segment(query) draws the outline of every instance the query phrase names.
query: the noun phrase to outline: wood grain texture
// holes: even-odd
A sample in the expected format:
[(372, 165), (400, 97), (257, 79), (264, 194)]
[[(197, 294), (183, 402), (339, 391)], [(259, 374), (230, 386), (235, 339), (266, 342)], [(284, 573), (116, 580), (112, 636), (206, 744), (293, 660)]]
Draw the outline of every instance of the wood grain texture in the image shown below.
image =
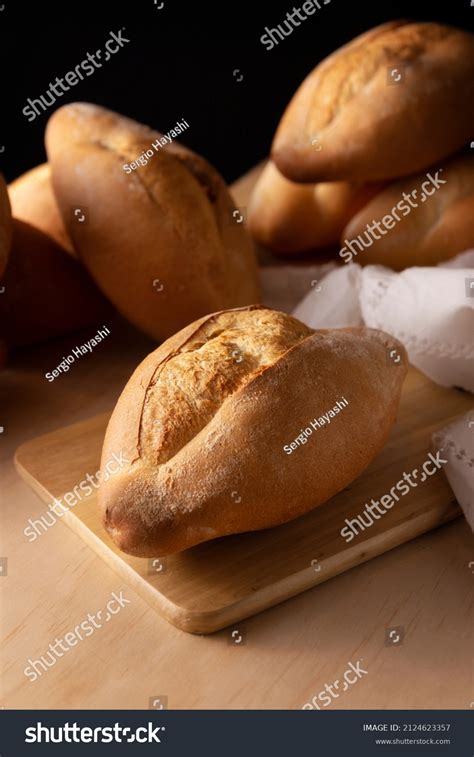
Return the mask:
[[(0, 578), (1, 634), (0, 706), (9, 709), (143, 709), (158, 696), (167, 696), (169, 709), (298, 709), (346, 670), (348, 661), (361, 660), (368, 674), (332, 703), (327, 709), (468, 709), (474, 698), (472, 659), (474, 619), (472, 596), (474, 573), (469, 565), (474, 559), (472, 532), (462, 517), (410, 541), (245, 621), (234, 628), (245, 635), (245, 643), (237, 647), (230, 643), (232, 628), (205, 636), (185, 634), (167, 622), (72, 530), (57, 524), (31, 544), (23, 532), (30, 518), (40, 518), (46, 505), (19, 476), (12, 463), (16, 447), (38, 435), (111, 411), (131, 372), (156, 345), (118, 319), (110, 323), (111, 337), (59, 380), (50, 385), (43, 376), (77, 345), (93, 334), (70, 335), (12, 358), (6, 370), (0, 373), (0, 424), (5, 428), (0, 441), (0, 554), (8, 557), (8, 572)], [(105, 605), (112, 591), (123, 590), (130, 603), (111, 622), (74, 648), (33, 684), (23, 673), (28, 660), (46, 653), (49, 644)], [(254, 170), (232, 187), (239, 206), (245, 207), (256, 175)], [(404, 644), (388, 648), (384, 642), (387, 627), (404, 626)], [(402, 469), (412, 469), (411, 448), (403, 454)], [(286, 557), (275, 554), (274, 563), (281, 563)], [(442, 474), (434, 478), (443, 486)]]
[[(166, 563), (132, 557), (119, 551), (101, 525), (95, 493), (82, 499), (60, 518), (93, 548), (119, 576), (170, 622), (183, 630), (195, 633), (209, 633), (238, 622), (353, 567), (459, 515), (451, 490), (439, 471), (416, 486), (382, 517), (348, 544), (340, 534), (345, 520), (356, 517), (373, 496), (377, 500), (414, 468), (420, 469), (430, 450), (432, 432), (469, 408), (471, 403), (464, 393), (439, 388), (412, 368), (404, 385), (398, 420), (385, 447), (366, 472), (336, 497), (305, 516), (273, 529), (218, 539), (166, 558)], [(61, 497), (99, 469), (101, 449), (108, 416), (102, 415), (30, 441), (19, 448), (15, 459), (19, 472), (47, 504)]]

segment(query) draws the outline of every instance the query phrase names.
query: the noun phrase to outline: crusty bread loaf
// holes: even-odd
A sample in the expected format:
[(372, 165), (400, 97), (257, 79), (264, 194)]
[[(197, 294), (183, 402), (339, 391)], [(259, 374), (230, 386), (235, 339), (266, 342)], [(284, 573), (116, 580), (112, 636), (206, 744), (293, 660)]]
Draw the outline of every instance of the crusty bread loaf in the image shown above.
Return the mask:
[(369, 201), (381, 189), (381, 184), (362, 185), (343, 182), (336, 182), (313, 184), (298, 184), (290, 181), (281, 174), (273, 163), (269, 162), (264, 169), (253, 191), (248, 210), (249, 229), (258, 242), (278, 253), (295, 253), (328, 246), (337, 242), (344, 227), (353, 215)]
[[(402, 384), (406, 371), (406, 352), (401, 344), (383, 332), (365, 328), (314, 331), (290, 316), (257, 305), (213, 314), (196, 321), (164, 343), (138, 366), (121, 395), (109, 422), (102, 453), (103, 478), (99, 488), (99, 503), (105, 527), (121, 550), (139, 556), (165, 555), (223, 535), (266, 528), (300, 516), (339, 492), (364, 470), (382, 446), (395, 419)], [(119, 472), (107, 478), (104, 468), (115, 453), (127, 461)], [(329, 420), (298, 444), (294, 440), (325, 414)], [(396, 365), (389, 358), (389, 352), (396, 348), (403, 359)]]
[(35, 227), (52, 238), (66, 252), (74, 256), (72, 243), (67, 233), (54, 196), (51, 180), (51, 171), (48, 164), (44, 163), (23, 174), (11, 183), (8, 188), (12, 211), (12, 215), (17, 219), (25, 222)]
[(63, 335), (91, 325), (102, 324), (112, 311), (111, 307), (102, 295), (80, 263), (69, 256), (48, 236), (35, 227), (14, 219), (12, 247), (7, 267), (2, 281), (5, 291), (0, 296), (0, 338), (4, 338), (10, 347), (28, 345)]
[[(348, 257), (352, 249), (352, 260), (362, 264), (377, 263), (399, 270), (412, 266), (434, 265), (474, 246), (474, 156), (461, 155), (425, 172), (391, 183), (352, 218), (342, 233), (341, 244), (348, 252), (343, 254), (346, 263), (350, 261)], [(384, 217), (389, 217), (386, 228), (382, 225), (376, 241), (368, 232), (368, 226), (373, 224), (374, 220), (381, 222)], [(410, 203), (405, 200), (409, 194)], [(416, 195), (410, 195), (415, 189)], [(427, 174), (434, 180), (427, 179)]]
[(280, 171), (293, 181), (375, 181), (408, 175), (433, 164), (458, 150), (471, 139), (474, 132), (474, 35), (435, 23), (390, 22), (361, 35), (331, 55), (312, 71), (297, 91), (283, 115), (273, 143), (272, 157)]
[[(154, 151), (151, 145), (163, 136), (138, 123), (95, 105), (71, 104), (58, 109), (47, 123), (46, 142), (55, 193), (68, 231), (80, 257), (102, 290), (128, 320), (158, 340), (165, 338), (196, 318), (220, 308), (259, 301), (256, 260), (250, 236), (239, 220), (224, 181), (206, 160), (174, 142)], [(133, 170), (123, 170), (149, 149), (153, 154), (146, 163)], [(73, 208), (85, 209), (86, 221), (79, 224), (74, 217)]]
[(6, 268), (11, 245), (12, 229), (12, 222), (10, 204), (5, 182), (0, 173), (0, 280)]

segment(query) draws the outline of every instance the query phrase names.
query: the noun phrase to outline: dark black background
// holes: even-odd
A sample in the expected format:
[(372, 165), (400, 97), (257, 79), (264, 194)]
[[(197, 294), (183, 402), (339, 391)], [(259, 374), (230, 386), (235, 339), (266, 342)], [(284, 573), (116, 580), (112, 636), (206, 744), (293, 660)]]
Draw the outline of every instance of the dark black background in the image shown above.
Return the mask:
[[(59, 105), (76, 100), (98, 103), (166, 132), (179, 120), (186, 119), (191, 128), (182, 135), (182, 141), (214, 163), (228, 181), (234, 180), (266, 155), (283, 109), (301, 81), (319, 60), (356, 35), (384, 21), (400, 18), (439, 21), (468, 29), (474, 26), (474, 8), (469, 0), (431, 2), (372, 0), (331, 0), (269, 52), (259, 41), (265, 26), (276, 26), (295, 5), (295, 1), (250, 3), (165, 0), (164, 8), (158, 11), (153, 0), (122, 3), (23, 3), (16, 0), (0, 0), (6, 7), (0, 14), (0, 62), (2, 82), (2, 103), (0, 124), (1, 170), (9, 181), (45, 159), (43, 136), (48, 117)], [(31, 122), (21, 113), (27, 98), (36, 98), (47, 91), (49, 82), (73, 69), (88, 53), (104, 47), (110, 31), (117, 31), (123, 26), (130, 42), (101, 68), (62, 96), (49, 110)], [(238, 83), (232, 72), (238, 69), (244, 78)], [(296, 6), (300, 8), (305, 0), (297, 0)]]

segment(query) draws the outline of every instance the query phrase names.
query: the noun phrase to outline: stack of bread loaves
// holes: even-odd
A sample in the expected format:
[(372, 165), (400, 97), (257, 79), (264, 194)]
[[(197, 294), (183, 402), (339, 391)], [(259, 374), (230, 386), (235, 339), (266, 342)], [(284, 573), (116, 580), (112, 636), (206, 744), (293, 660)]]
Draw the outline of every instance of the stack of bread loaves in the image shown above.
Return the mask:
[[(398, 270), (413, 265), (432, 265), (474, 245), (474, 158), (458, 154), (474, 134), (474, 35), (434, 23), (413, 23), (401, 21), (387, 23), (363, 34), (321, 62), (303, 82), (284, 113), (273, 142), (272, 156), (255, 189), (249, 213), (250, 228), (257, 240), (279, 253), (292, 253), (340, 243), (345, 263), (356, 256), (359, 263), (382, 263)], [(371, 238), (365, 235), (369, 226), (378, 223), (382, 231)], [(426, 193), (421, 187), (428, 177)], [(405, 200), (403, 214), (399, 206)], [(413, 202), (405, 203), (409, 194)]]
[[(110, 420), (103, 447), (103, 467), (116, 452), (128, 462), (113, 476), (103, 476), (98, 497), (104, 526), (121, 549), (137, 556), (165, 555), (223, 535), (266, 528), (294, 519), (336, 495), (364, 470), (383, 446), (396, 415), (407, 364), (404, 346), (384, 332), (370, 329), (313, 330), (286, 314), (259, 306), (257, 267), (251, 236), (237, 219), (228, 189), (217, 171), (201, 157), (174, 142), (159, 150), (160, 133), (99, 106), (75, 103), (58, 109), (49, 120), (45, 137), (49, 164), (37, 167), (13, 183), (9, 190), (14, 219), (13, 245), (7, 262), (11, 232), (10, 208), (4, 187), (0, 186), (0, 270), (5, 290), (0, 301), (0, 332), (12, 345), (24, 345), (93, 323), (111, 303), (130, 322), (162, 344), (138, 366), (123, 391)], [(270, 165), (257, 192), (255, 215), (283, 250), (293, 244), (295, 234), (273, 224), (272, 210), (288, 216), (302, 246), (332, 242), (335, 231), (369, 202), (380, 202), (379, 152), (367, 156), (357, 134), (342, 160), (337, 143), (320, 166), (306, 146), (314, 126), (296, 96), (275, 142), (275, 161), (294, 180), (327, 180), (315, 188), (290, 183)], [(340, 92), (339, 110), (349, 106), (342, 101), (357, 89), (360, 72), (351, 83), (351, 67), (364, 65), (356, 43), (356, 61), (328, 74), (328, 90)], [(461, 125), (442, 144), (423, 155), (416, 168), (456, 148), (466, 136)], [(313, 117), (322, 126), (336, 117), (335, 103)], [(280, 199), (276, 207), (268, 199), (265, 183), (279, 187)], [(458, 92), (458, 69), (454, 69), (452, 102), (466, 94)], [(311, 80), (303, 97), (309, 108), (313, 94)], [(401, 358), (396, 367), (386, 357), (395, 350)], [(367, 77), (377, 76), (380, 63), (367, 69)], [(367, 36), (373, 46), (380, 32)], [(319, 222), (310, 227), (313, 210)], [(137, 158), (151, 153), (148, 162)], [(239, 490), (238, 504), (231, 496)]]

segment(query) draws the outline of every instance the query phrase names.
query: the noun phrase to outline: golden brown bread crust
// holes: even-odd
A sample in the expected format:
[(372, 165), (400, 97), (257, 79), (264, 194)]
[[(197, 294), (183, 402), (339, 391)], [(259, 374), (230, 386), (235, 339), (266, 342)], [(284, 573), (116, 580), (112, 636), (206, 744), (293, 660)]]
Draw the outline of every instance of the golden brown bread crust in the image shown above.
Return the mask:
[[(407, 175), (441, 160), (467, 143), (474, 132), (474, 35), (435, 23), (395, 22), (378, 27), (341, 48), (317, 66), (300, 86), (283, 115), (273, 143), (272, 157), (280, 171), (293, 181), (375, 181)], [(404, 66), (404, 80), (399, 84), (391, 83), (390, 71)]]
[[(383, 264), (398, 271), (411, 266), (432, 266), (474, 246), (474, 156), (459, 156), (429, 170), (432, 177), (447, 182), (434, 191), (434, 185), (427, 180), (425, 172), (400, 180), (389, 185), (352, 218), (342, 233), (341, 244), (362, 235), (363, 242), (367, 243), (367, 224), (393, 213), (394, 208), (400, 219), (396, 224), (370, 246), (357, 254), (353, 261), (362, 264)], [(395, 207), (403, 199), (403, 193), (410, 193), (417, 188), (417, 196), (411, 201), (419, 203), (406, 216)], [(426, 180), (430, 194), (423, 202), (421, 187)]]
[(328, 246), (338, 242), (343, 229), (353, 215), (369, 201), (381, 188), (381, 184), (362, 185), (339, 182), (312, 184), (297, 184), (286, 179), (271, 161), (265, 167), (253, 191), (248, 210), (249, 229), (257, 241), (275, 252), (284, 254), (300, 252)]
[(12, 221), (10, 204), (5, 182), (0, 174), (0, 278), (2, 277), (6, 267), (9, 255), (11, 245), (12, 229)]
[[(291, 520), (329, 499), (359, 475), (381, 448), (394, 421), (406, 368), (406, 354), (402, 345), (385, 333), (366, 328), (314, 331), (288, 315), (257, 306), (213, 314), (194, 322), (150, 354), (137, 368), (125, 388), (110, 419), (102, 454), (102, 470), (114, 454), (123, 456), (130, 462), (99, 486), (99, 503), (104, 525), (122, 551), (145, 557), (173, 553), (218, 536), (270, 527)], [(315, 431), (305, 444), (289, 455), (283, 449), (314, 419), (328, 413), (343, 396), (349, 403), (330, 424)], [(396, 348), (403, 358), (396, 366), (389, 358), (389, 351)]]
[(51, 171), (48, 164), (44, 163), (26, 172), (11, 183), (8, 188), (12, 211), (14, 217), (35, 227), (52, 238), (66, 252), (74, 256), (75, 255), (72, 243), (66, 231), (54, 195), (51, 180)]
[[(233, 216), (234, 207), (224, 182), (214, 168), (202, 158), (174, 142), (158, 150), (146, 164), (127, 174), (122, 166), (135, 160), (162, 135), (145, 126), (100, 107), (87, 104), (70, 104), (56, 111), (47, 125), (46, 143), (52, 171), (54, 189), (66, 226), (80, 257), (102, 290), (128, 320), (159, 341), (198, 317), (217, 309), (258, 301), (259, 297), (256, 262), (252, 242), (246, 230)], [(89, 216), (85, 224), (77, 224), (72, 213), (74, 206), (87, 207)]]
[(63, 335), (91, 325), (102, 325), (104, 319), (112, 313), (111, 308), (79, 262), (69, 256), (48, 236), (35, 227), (14, 219), (12, 247), (7, 267), (2, 281), (5, 291), (0, 297), (0, 334), (10, 346), (24, 346)]

